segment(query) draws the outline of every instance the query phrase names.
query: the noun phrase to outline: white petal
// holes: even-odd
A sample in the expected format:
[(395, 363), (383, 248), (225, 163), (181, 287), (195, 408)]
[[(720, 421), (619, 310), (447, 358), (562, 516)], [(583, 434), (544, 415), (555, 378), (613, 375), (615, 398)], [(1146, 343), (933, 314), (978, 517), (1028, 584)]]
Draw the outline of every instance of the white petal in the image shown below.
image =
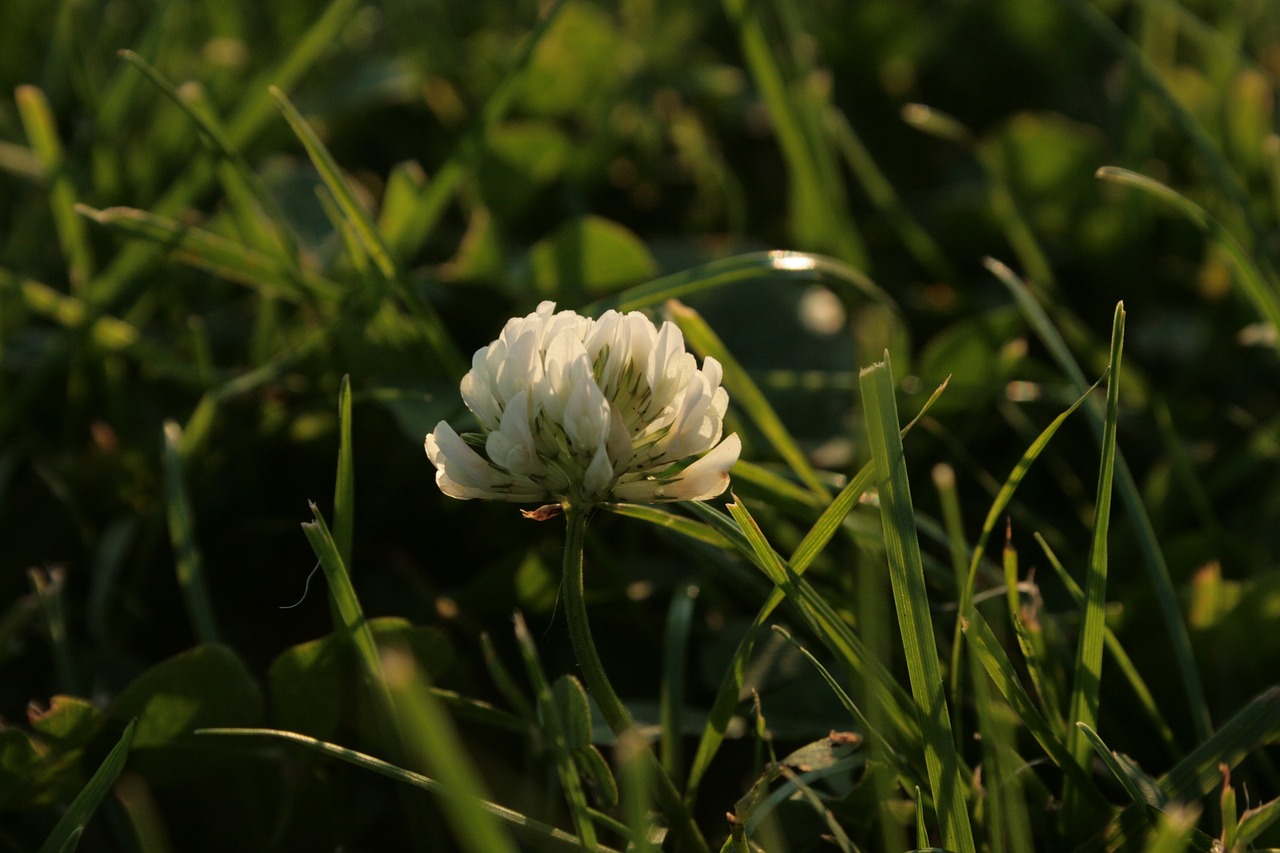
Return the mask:
[(729, 471), (740, 455), (742, 443), (736, 433), (729, 436), (715, 448), (682, 471), (678, 479), (661, 487), (657, 492), (662, 500), (706, 500), (722, 494), (730, 483)]
[(602, 446), (595, 453), (585, 473), (583, 487), (583, 494), (588, 501), (593, 502), (605, 499), (609, 492), (610, 486), (614, 478), (613, 466), (609, 459), (606, 449)]

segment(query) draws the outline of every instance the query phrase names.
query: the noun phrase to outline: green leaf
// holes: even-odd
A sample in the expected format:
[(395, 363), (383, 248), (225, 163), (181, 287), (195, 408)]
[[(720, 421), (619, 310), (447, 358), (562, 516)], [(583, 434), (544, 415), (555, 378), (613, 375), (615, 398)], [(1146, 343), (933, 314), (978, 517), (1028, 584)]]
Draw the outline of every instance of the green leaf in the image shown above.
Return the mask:
[(89, 781), (72, 802), (40, 849), (38, 853), (71, 853), (77, 846), (81, 834), (101, 802), (108, 794), (125, 765), (137, 727), (137, 720), (128, 722), (120, 738)]
[(245, 665), (231, 648), (218, 644), (206, 644), (179, 654), (150, 668), (132, 681), (112, 702), (106, 713), (107, 719), (119, 721), (137, 718), (137, 725), (132, 744), (134, 749), (155, 748), (186, 742), (195, 728), (213, 726), (249, 726), (258, 724), (264, 715), (260, 689)]
[(548, 296), (561, 295), (565, 298), (576, 300), (583, 293), (594, 295), (613, 293), (631, 285), (651, 279), (658, 271), (657, 265), (644, 242), (626, 227), (598, 216), (585, 216), (567, 222), (531, 248), (529, 259), (532, 281), (538, 292)]
[(1085, 723), (1076, 723), (1093, 749), (1136, 804), (1149, 806), (1155, 809), (1163, 809), (1167, 803), (1155, 780), (1139, 768), (1136, 763), (1121, 754), (1111, 750), (1096, 732)]
[(334, 540), (343, 562), (347, 567), (351, 565), (352, 549), (355, 521), (354, 492), (354, 466), (352, 444), (352, 401), (350, 375), (345, 373), (341, 380), (339, 396), (339, 448), (334, 501)]
[(962, 853), (976, 851), (969, 820), (965, 789), (954, 744), (933, 631), (897, 413), (892, 374), (887, 360), (861, 371), (864, 414), (871, 454), (875, 467), (889, 571), (915, 707), (922, 731), (926, 766), (946, 845)]

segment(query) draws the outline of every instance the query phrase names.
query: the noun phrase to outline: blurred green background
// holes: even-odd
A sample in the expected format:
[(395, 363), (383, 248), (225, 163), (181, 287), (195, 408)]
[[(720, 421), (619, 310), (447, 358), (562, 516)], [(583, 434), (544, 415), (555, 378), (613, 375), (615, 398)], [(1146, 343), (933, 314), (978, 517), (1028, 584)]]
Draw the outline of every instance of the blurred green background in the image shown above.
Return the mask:
[[(1275, 82), (1280, 75), (1280, 16), (1271, 2), (976, 0), (506, 2), (431, 0), (170, 3), (141, 0), (6, 0), (0, 8), (0, 716), (0, 850), (34, 851), (130, 717), (169, 697), (81, 849), (208, 850), (399, 849), (411, 835), (391, 783), (347, 767), (189, 737), (197, 725), (275, 725), (370, 749), (349, 661), (303, 644), (332, 630), (320, 575), (300, 602), (314, 558), (297, 525), (333, 502), (340, 378), (349, 374), (354, 397), (355, 525), (352, 575), (367, 614), (390, 618), (439, 685), (502, 704), (479, 651), (482, 631), (515, 667), (510, 613), (524, 611), (551, 673), (573, 670), (557, 595), (560, 528), (523, 521), (512, 506), (454, 502), (438, 494), (420, 442), (440, 418), (467, 423), (455, 388), (472, 352), (544, 298), (567, 308), (614, 304), (638, 284), (747, 253), (784, 248), (830, 255), (869, 276), (897, 307), (893, 312), (780, 270), (690, 296), (821, 468), (846, 476), (866, 459), (857, 414), (857, 369), (891, 346), (907, 415), (949, 374), (952, 385), (906, 446), (924, 516), (938, 514), (927, 472), (940, 460), (955, 465), (970, 526), (1032, 438), (1077, 395), (982, 259), (997, 257), (1028, 279), (1093, 380), (1105, 367), (1112, 309), (1123, 298), (1129, 317), (1120, 434), (1186, 610), (1213, 717), (1231, 714), (1279, 672), (1280, 427), (1275, 332), (1224, 243), (1154, 196), (1093, 177), (1105, 165), (1153, 177), (1209, 212), (1274, 294), (1280, 191)], [(626, 698), (654, 707), (667, 602), (687, 582), (701, 587), (687, 682), (689, 708), (706, 708), (733, 643), (768, 588), (727, 556), (604, 514), (593, 522), (586, 561), (601, 652)], [(1030, 556), (1039, 530), (1072, 568), (1087, 554), (1097, 452), (1085, 423), (1069, 423), (1050, 448), (1013, 510), (1015, 543)], [(1194, 724), (1167, 661), (1132, 537), (1122, 522), (1112, 537), (1111, 615), (1178, 735), (1191, 742)], [(524, 736), (471, 722), (462, 731), (496, 799), (554, 819), (545, 762)], [(812, 740), (834, 726), (835, 700), (791, 663), (760, 676), (766, 714), (771, 690), (791, 691), (769, 718), (779, 742)], [(709, 827), (748, 787), (753, 749), (729, 747), (698, 804)], [(282, 89), (345, 175), (351, 199), (336, 198), (267, 87)], [(1170, 759), (1121, 698), (1103, 712), (1134, 756), (1158, 770)], [(858, 587), (834, 551), (812, 573), (837, 602)], [(89, 699), (41, 730), (26, 708), (58, 693)], [(773, 537), (792, 547), (805, 528), (794, 512), (760, 505)], [(738, 423), (753, 462), (778, 462), (750, 424)], [(1259, 796), (1280, 786), (1265, 753), (1251, 775)], [(1075, 630), (1064, 593), (1046, 582), (1046, 608)], [(370, 242), (344, 204), (365, 209), (381, 240)], [(425, 837), (443, 831), (427, 800)]]

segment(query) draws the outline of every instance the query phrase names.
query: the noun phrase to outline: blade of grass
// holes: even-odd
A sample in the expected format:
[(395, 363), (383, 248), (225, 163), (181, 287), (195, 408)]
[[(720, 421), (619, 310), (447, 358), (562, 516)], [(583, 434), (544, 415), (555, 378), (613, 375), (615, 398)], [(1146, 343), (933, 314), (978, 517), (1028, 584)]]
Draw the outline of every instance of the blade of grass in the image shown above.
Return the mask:
[(1166, 185), (1152, 178), (1118, 167), (1106, 166), (1097, 170), (1096, 177), (1141, 191), (1158, 199), (1170, 206), (1195, 225), (1220, 247), (1232, 261), (1238, 274), (1236, 278), (1245, 296), (1251, 301), (1262, 318), (1271, 324), (1274, 329), (1280, 330), (1280, 287), (1273, 274), (1264, 273), (1228, 229), (1201, 207)]
[[(1154, 729), (1160, 736), (1172, 755), (1177, 753), (1177, 746), (1173, 734), (1156, 701), (1138, 670), (1110, 627), (1105, 627), (1104, 639), (1107, 654), (1124, 676), (1147, 715)], [(1043, 537), (1036, 533), (1035, 537), (1055, 573), (1071, 597), (1075, 606), (1083, 609), (1084, 592), (1069, 574)]]
[[(1214, 791), (1222, 782), (1221, 764), (1233, 769), (1254, 749), (1280, 741), (1280, 687), (1272, 687), (1253, 699), (1208, 738), (1196, 747), (1158, 780), (1160, 790), (1167, 800), (1175, 802), (1192, 802)], [(1106, 835), (1107, 846), (1119, 848), (1142, 836), (1146, 824), (1142, 811), (1135, 805), (1127, 808), (1110, 823)]]
[[(1136, 773), (1121, 760), (1121, 756), (1109, 748), (1099, 735), (1091, 727), (1084, 723), (1076, 723), (1089, 744), (1115, 778), (1125, 790), (1134, 804), (1159, 809), (1166, 805), (1163, 796), (1150, 778)], [(1153, 816), (1150, 811), (1146, 811), (1148, 818)]]
[[(263, 737), (288, 741), (400, 782), (443, 796), (448, 802), (456, 797), (448, 784), (394, 765), (372, 756), (295, 732), (260, 728), (210, 728), (196, 730), (197, 735)], [(508, 808), (486, 800), (476, 800), (475, 804), (478, 810), (520, 832), (532, 841), (551, 849), (579, 852), (582, 848), (582, 841), (577, 837)], [(613, 849), (601, 847), (601, 853), (619, 853)]]
[(298, 303), (314, 299), (322, 304), (334, 304), (342, 297), (341, 285), (315, 273), (290, 269), (287, 263), (220, 235), (149, 212), (130, 208), (118, 207), (98, 210), (79, 204), (76, 209), (79, 213), (108, 228), (168, 248), (174, 260), (285, 299)]
[(76, 215), (77, 193), (67, 169), (63, 147), (58, 137), (55, 117), (43, 92), (35, 86), (23, 85), (15, 90), (15, 102), (32, 150), (39, 160), (45, 180), (50, 184), (49, 196), (55, 227), (63, 253), (68, 264), (68, 273), (73, 293), (80, 293), (93, 274), (93, 256), (83, 221)]
[(185, 481), (184, 458), (180, 448), (183, 438), (182, 429), (176, 422), (171, 420), (164, 423), (164, 462), (166, 513), (171, 542), (174, 550), (177, 577), (195, 639), (201, 644), (218, 642), (218, 631), (212, 603), (204, 577), (200, 552), (195, 540), (194, 520)]
[(1108, 808), (1108, 804), (1091, 780), (1087, 768), (1078, 763), (1068, 750), (1060, 734), (1050, 726), (1023, 687), (1016, 671), (992, 630), (978, 611), (974, 608), (964, 620), (964, 629), (971, 648), (993, 683), (1018, 716), (1023, 725), (1059, 769), (1076, 783), (1100, 814)]
[[(691, 766), (686, 798), (690, 803), (694, 800), (701, 780), (722, 742), (739, 700), (748, 660), (753, 652), (758, 631), (753, 629), (740, 641), (719, 688)], [(797, 547), (791, 558), (792, 571), (798, 576), (802, 574), (841, 528), (849, 514), (873, 482), (875, 472), (869, 462), (850, 481), (821, 514)], [(775, 589), (758, 612), (753, 624), (755, 629), (760, 628), (784, 598), (783, 590)], [(945, 380), (925, 403), (912, 421), (904, 427), (904, 434), (916, 425), (938, 399), (947, 386)], [(695, 504), (685, 507), (699, 513), (709, 511), (707, 507)], [(728, 543), (733, 548), (732, 540), (718, 534), (719, 540), (710, 544)], [(718, 523), (722, 516), (714, 513)]]
[[(1162, 550), (1137, 486), (1121, 452), (1117, 450), (1115, 460), (1116, 486), (1133, 530), (1168, 639), (1174, 662), (1198, 739), (1203, 740), (1209, 737), (1211, 724), (1204, 692), (1178, 599)], [(1003, 264), (988, 257), (984, 264), (1011, 292), (1024, 315), (1061, 370), (1082, 393), (1089, 386), (1080, 368), (1043, 308), (1027, 286)], [(1092, 403), (1085, 408), (1100, 446), (1103, 437), (1104, 414)]]
[(920, 724), (929, 779), (946, 846), (961, 853), (973, 853), (976, 849), (969, 820), (965, 791), (951, 729), (933, 629), (903, 451), (891, 370), (886, 352), (886, 360), (861, 371), (864, 418), (876, 474), (890, 576), (916, 712)]
[[(1089, 567), (1085, 587), (1085, 598), (1070, 699), (1069, 720), (1078, 725), (1068, 729), (1068, 747), (1079, 763), (1085, 763), (1090, 748), (1079, 722), (1091, 728), (1096, 725), (1101, 693), (1101, 678), (1108, 569), (1108, 540), (1113, 478), (1116, 454), (1116, 428), (1118, 416), (1120, 373), (1124, 339), (1125, 312), (1122, 303), (1118, 303), (1114, 316), (1100, 467), (1095, 505), (1093, 534), (1089, 554)], [(1064, 789), (1064, 816), (1069, 823), (1079, 818), (1079, 794), (1069, 782)]]
[(352, 400), (349, 374), (345, 374), (341, 381), (339, 395), (339, 447), (334, 500), (334, 525), (333, 532), (335, 545), (344, 566), (352, 566), (352, 547), (355, 521), (354, 490), (355, 477), (352, 444)]
[[(260, 251), (281, 250), (294, 267), (298, 268), (298, 248), (279, 208), (263, 183), (228, 137), (226, 130), (206, 99), (194, 88), (178, 89), (156, 69), (134, 51), (125, 49), (117, 52), (121, 58), (136, 68), (158, 89), (184, 112), (200, 131), (201, 139), (218, 159), (218, 176), (241, 221), (241, 236)], [(250, 198), (268, 218), (272, 227), (268, 230), (253, 226), (253, 221), (248, 218), (245, 203)]]
[[(867, 253), (849, 211), (842, 178), (832, 150), (817, 118), (819, 114), (814, 104), (819, 97), (810, 79), (789, 80), (774, 47), (780, 42), (789, 43), (795, 34), (784, 32), (781, 38), (769, 34), (762, 16), (772, 4), (742, 0), (724, 0), (723, 5), (730, 21), (737, 29), (744, 56), (751, 73), (769, 110), (790, 178), (790, 224), (793, 237), (801, 242), (831, 253), (858, 267), (866, 267)], [(785, 8), (779, 7), (776, 23), (786, 28)]]
[(130, 721), (118, 741), (87, 783), (76, 796), (39, 849), (39, 853), (70, 853), (76, 849), (82, 833), (103, 799), (107, 796), (126, 763), (137, 723), (135, 719)]
[(28, 579), (43, 615), (57, 674), (57, 687), (60, 692), (75, 695), (79, 694), (79, 680), (76, 676), (75, 658), (69, 644), (64, 594), (66, 587), (66, 572), (64, 568), (56, 566), (48, 569), (34, 568), (28, 570)]

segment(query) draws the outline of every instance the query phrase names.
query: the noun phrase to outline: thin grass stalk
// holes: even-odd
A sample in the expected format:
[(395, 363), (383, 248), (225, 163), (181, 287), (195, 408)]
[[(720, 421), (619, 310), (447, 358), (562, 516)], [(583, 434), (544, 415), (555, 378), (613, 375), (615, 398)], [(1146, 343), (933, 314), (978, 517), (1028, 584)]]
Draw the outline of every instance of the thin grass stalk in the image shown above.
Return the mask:
[[(1157, 610), (1163, 623), (1197, 738), (1202, 741), (1210, 736), (1212, 729), (1205, 693), (1193, 652), (1190, 638), (1175, 588), (1152, 522), (1143, 504), (1141, 494), (1121, 451), (1117, 450), (1115, 462), (1116, 486), (1132, 527), (1154, 595)], [(1022, 312), (1059, 367), (1082, 393), (1089, 387), (1082, 372), (1053, 323), (1030, 289), (1008, 267), (989, 257), (984, 264), (1010, 290)], [(1100, 446), (1103, 436), (1103, 414), (1092, 404), (1085, 408)]]
[[(612, 731), (619, 737), (635, 729), (631, 715), (614, 690), (597, 652), (592, 636), (586, 608), (583, 571), (583, 549), (589, 509), (567, 502), (564, 507), (566, 522), (566, 539), (562, 580), (564, 591), (566, 616), (573, 648), (587, 686)], [(654, 794), (659, 806), (669, 821), (680, 848), (688, 853), (707, 853), (709, 848), (674, 784), (651, 751), (646, 746), (645, 753)]]
[(167, 421), (164, 426), (164, 468), (167, 523), (175, 556), (175, 570), (193, 632), (199, 643), (213, 643), (218, 641), (219, 633), (211, 599), (204, 579), (201, 554), (195, 540), (193, 515), (185, 482), (183, 455), (180, 450), (183, 434), (181, 427), (174, 421)]
[(886, 360), (863, 370), (861, 376), (865, 421), (876, 474), (892, 588), (916, 710), (922, 731), (925, 759), (945, 845), (959, 853), (976, 853), (959, 759), (955, 749), (933, 631), (901, 439), (891, 370), (886, 352)]

